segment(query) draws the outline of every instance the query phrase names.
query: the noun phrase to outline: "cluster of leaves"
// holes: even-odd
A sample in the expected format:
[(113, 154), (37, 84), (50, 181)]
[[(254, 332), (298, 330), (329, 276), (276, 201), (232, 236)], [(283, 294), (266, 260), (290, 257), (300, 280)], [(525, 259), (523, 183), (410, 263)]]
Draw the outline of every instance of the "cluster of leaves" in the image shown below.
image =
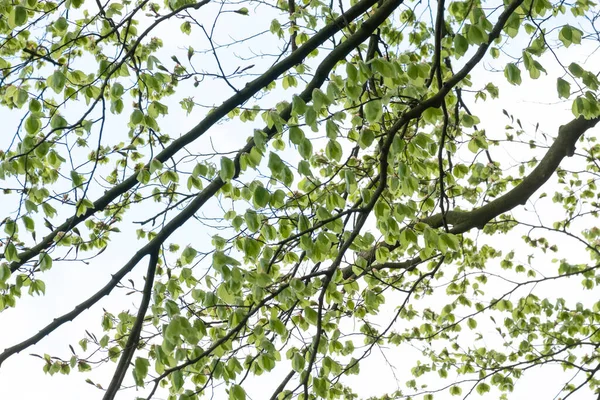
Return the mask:
[[(377, 348), (415, 345), (422, 355), (397, 390), (380, 398), (433, 398), (439, 391), (457, 395), (497, 391), (507, 398), (525, 371), (555, 363), (585, 375), (580, 386), (564, 379), (566, 396), (580, 389), (600, 390), (600, 302), (589, 304), (539, 296), (532, 288), (547, 282), (579, 277), (585, 290), (599, 285), (600, 231), (589, 216), (597, 217), (600, 146), (588, 132), (600, 119), (597, 75), (584, 63), (562, 63), (555, 52), (597, 39), (593, 1), (579, 0), (572, 4), (542, 0), (513, 0), (491, 5), (476, 0), (424, 3), (395, 0), (369, 0), (333, 5), (318, 1), (241, 2), (177, 0), (158, 4), (147, 0), (103, 2), (26, 0), (0, 2), (0, 113), (16, 117), (14, 138), (1, 142), (0, 175), (5, 197), (0, 275), (0, 310), (18, 306), (22, 293), (45, 294), (44, 275), (57, 271), (65, 261), (97, 262), (115, 237), (140, 247), (100, 290), (32, 336), (0, 353), (0, 363), (44, 338), (119, 287), (140, 295), (138, 312), (105, 310), (99, 335), (87, 333), (69, 359), (42, 355), (45, 373), (89, 371), (93, 362), (116, 370), (109, 384), (93, 383), (111, 400), (132, 373), (134, 386), (148, 388), (147, 399), (164, 390), (169, 399), (196, 399), (225, 391), (230, 399), (244, 400), (251, 377), (270, 373), (282, 380), (270, 399), (356, 398), (357, 385), (346, 376), (360, 374), (360, 365)], [(498, 83), (475, 87), (471, 79), (484, 60), (498, 64), (508, 84), (519, 85), (526, 79), (548, 78), (550, 55), (557, 56), (556, 96), (571, 101), (574, 119), (562, 126), (551, 143), (527, 142), (527, 130), (510, 115), (503, 140), (478, 128), (486, 122), (470, 112), (468, 103), (498, 98)], [(482, 243), (475, 233), (514, 238), (518, 228), (550, 232), (576, 240), (590, 252), (588, 264), (556, 259), (556, 274), (539, 275), (532, 259), (497, 243)], [(551, 197), (557, 210), (550, 225), (520, 220), (510, 212), (524, 203), (556, 173), (558, 187)], [(232, 42), (220, 42), (218, 23), (247, 23), (247, 17), (266, 22), (267, 29)], [(234, 50), (262, 43), (279, 45), (280, 53), (254, 56), (255, 65), (232, 67)], [(494, 148), (516, 149), (523, 143), (527, 149), (514, 176), (494, 156)], [(528, 233), (518, 242), (544, 253), (560, 250), (546, 238)], [(145, 258), (149, 259), (142, 290), (124, 282), (127, 275)], [(200, 237), (185, 244), (168, 243), (169, 236), (190, 231), (211, 233), (210, 247)], [(483, 325), (490, 318), (503, 343), (486, 348)], [(574, 155), (577, 142), (584, 172), (558, 167), (564, 158)], [(181, 121), (185, 117), (196, 125), (178, 137), (167, 121)], [(217, 125), (224, 122), (244, 131), (241, 136), (219, 137)], [(170, 54), (179, 34), (191, 43), (180, 56)], [(432, 389), (424, 387), (430, 376), (459, 378)], [(213, 141), (227, 150), (205, 153)], [(590, 32), (584, 32), (583, 21), (591, 22)], [(201, 95), (210, 107), (195, 101)]]

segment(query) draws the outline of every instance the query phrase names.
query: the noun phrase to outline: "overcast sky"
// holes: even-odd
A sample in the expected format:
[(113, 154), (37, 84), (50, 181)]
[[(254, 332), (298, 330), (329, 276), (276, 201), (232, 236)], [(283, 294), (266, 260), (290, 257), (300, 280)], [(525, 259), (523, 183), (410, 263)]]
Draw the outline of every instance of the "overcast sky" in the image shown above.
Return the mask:
[[(86, 329), (101, 336), (100, 320), (104, 308), (117, 314), (122, 309), (136, 310), (140, 295), (126, 296), (124, 291), (115, 290), (110, 296), (79, 316), (75, 322), (66, 324), (38, 344), (7, 360), (0, 370), (0, 398), (13, 400), (48, 399), (75, 400), (101, 398), (102, 392), (84, 381), (89, 378), (106, 386), (115, 367), (112, 363), (85, 374), (74, 372), (68, 376), (43, 374), (43, 362), (28, 353), (58, 355), (68, 359), (70, 355), (69, 344), (80, 350), (76, 344), (85, 334)], [(132, 210), (131, 217), (120, 227), (123, 232), (114, 236), (107, 251), (87, 265), (79, 263), (61, 263), (54, 266), (51, 272), (42, 276), (47, 288), (45, 297), (22, 296), (15, 309), (9, 309), (0, 314), (0, 349), (10, 346), (30, 336), (57, 316), (67, 312), (105, 284), (113, 273), (122, 267), (140, 245), (135, 239), (136, 226), (130, 222), (152, 215), (146, 210)], [(550, 55), (541, 60), (549, 75), (533, 82), (524, 74), (524, 83), (517, 88), (506, 84), (502, 73), (485, 71), (480, 64), (472, 75), (475, 89), (492, 80), (500, 89), (500, 100), (470, 103), (471, 110), (481, 118), (481, 126), (491, 138), (504, 138), (504, 125), (509, 122), (502, 109), (520, 119), (526, 131), (533, 136), (535, 124), (539, 122), (538, 137), (542, 132), (550, 137), (556, 135), (559, 126), (571, 120), (570, 102), (558, 102), (555, 83), (559, 67)], [(194, 96), (196, 101), (209, 105), (217, 104), (232, 93), (219, 83), (204, 82), (200, 91), (190, 86), (178, 88), (181, 92), (168, 101), (171, 113), (160, 126), (168, 127), (168, 133), (175, 136), (185, 132), (200, 121), (198, 109), (187, 118), (177, 103), (186, 96)], [(526, 375), (518, 384), (511, 399), (553, 399), (570, 375), (565, 375), (560, 367), (549, 367)], [(354, 387), (361, 397), (380, 394), (397, 389), (393, 373), (380, 353), (375, 353), (361, 365), (361, 375), (352, 378)], [(243, 124), (234, 121), (212, 127), (209, 141), (220, 151), (237, 150), (260, 124)], [(536, 253), (534, 267), (547, 275), (557, 274), (557, 267), (550, 261), (554, 257), (587, 262), (587, 257), (580, 245), (560, 237), (561, 252), (557, 255), (542, 256)], [(418, 347), (402, 346), (386, 350), (387, 361), (394, 366), (396, 376), (401, 384), (412, 378), (410, 371), (419, 352)], [(578, 278), (569, 283), (547, 284), (534, 287), (539, 296), (564, 297), (573, 301), (592, 302), (598, 300), (582, 290)], [(187, 224), (167, 241), (207, 248), (212, 232), (198, 230), (198, 224)], [(248, 28), (266, 16), (254, 14), (246, 18), (233, 14), (222, 24), (222, 34), (238, 38), (248, 34)], [(245, 387), (250, 397), (259, 400), (269, 396), (281, 380), (269, 375), (248, 381)], [(479, 236), (480, 243), (492, 242), (508, 251), (514, 248), (523, 262), (533, 250), (524, 245), (516, 232), (502, 239)], [(165, 61), (175, 52), (183, 58), (182, 44), (188, 39), (172, 29), (163, 29), (156, 34), (166, 43), (163, 52)], [(526, 146), (512, 146), (509, 153), (498, 147), (490, 149), (494, 158), (507, 166), (528, 158), (530, 151)], [(488, 347), (502, 345), (491, 324), (481, 323), (480, 330)], [(536, 211), (550, 223), (555, 218), (554, 207), (548, 199), (535, 204)], [(121, 128), (129, 115), (111, 116), (107, 131), (124, 136), (127, 130)], [(581, 46), (562, 53), (561, 57), (584, 59), (594, 48)], [(0, 108), (0, 118), (4, 126), (16, 127), (19, 115)], [(228, 67), (244, 63), (225, 49), (219, 52)], [(130, 275), (140, 287), (146, 266), (145, 259)], [(514, 211), (521, 218), (538, 218), (530, 213), (533, 203)], [(381, 319), (387, 320), (395, 305), (391, 296), (382, 312)], [(219, 216), (222, 212), (214, 203), (201, 211), (206, 215)], [(248, 61), (258, 65), (253, 70), (258, 73), (273, 60), (267, 59)], [(117, 399), (133, 399), (136, 394), (134, 389), (119, 393)], [(278, 42), (270, 42), (265, 35), (263, 49), (272, 48)], [(4, 148), (10, 134), (0, 136), (0, 147)], [(426, 300), (443, 305), (443, 295)], [(588, 60), (588, 65), (598, 65), (599, 58), (594, 56)], [(209, 143), (207, 138), (192, 148), (201, 149)], [(586, 399), (586, 393), (582, 392), (571, 399)], [(283, 375), (288, 369), (278, 368), (274, 375)], [(495, 289), (502, 293), (502, 285), (488, 291), (487, 299)], [(147, 390), (139, 390), (139, 396), (147, 395)], [(543, 191), (552, 193), (551, 187), (544, 187)], [(441, 382), (432, 381), (430, 386), (435, 387)], [(222, 394), (214, 397), (219, 400), (226, 398)], [(501, 67), (503, 63), (495, 61), (494, 66)], [(126, 379), (131, 383), (129, 372)]]

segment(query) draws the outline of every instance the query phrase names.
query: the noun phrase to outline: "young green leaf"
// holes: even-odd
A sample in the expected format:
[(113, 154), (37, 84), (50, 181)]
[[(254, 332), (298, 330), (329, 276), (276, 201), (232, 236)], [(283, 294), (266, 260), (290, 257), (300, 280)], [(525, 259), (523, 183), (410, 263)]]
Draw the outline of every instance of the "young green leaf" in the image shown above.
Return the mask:
[(383, 108), (382, 104), (380, 100), (374, 100), (367, 102), (364, 106), (364, 113), (367, 121), (372, 123), (378, 121), (382, 116), (383, 112)]
[(570, 83), (561, 78), (557, 78), (557, 90), (560, 98), (564, 98), (567, 99), (570, 97)]
[(227, 157), (222, 157), (220, 162), (220, 166), (221, 168), (219, 172), (219, 175), (221, 179), (225, 182), (227, 182), (231, 180), (234, 176), (235, 172), (235, 166), (233, 160)]
[(522, 81), (521, 78), (521, 72), (519, 68), (514, 63), (510, 63), (506, 65), (504, 72), (504, 76), (507, 78), (508, 82), (514, 85), (520, 85)]

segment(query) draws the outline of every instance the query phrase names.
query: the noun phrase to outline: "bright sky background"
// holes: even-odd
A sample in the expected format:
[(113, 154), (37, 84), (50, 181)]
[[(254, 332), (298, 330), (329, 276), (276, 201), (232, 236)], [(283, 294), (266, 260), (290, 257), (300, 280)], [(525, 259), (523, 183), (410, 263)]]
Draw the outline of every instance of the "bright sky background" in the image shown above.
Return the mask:
[[(48, 353), (69, 359), (69, 343), (79, 351), (77, 343), (85, 334), (85, 328), (101, 337), (100, 319), (104, 308), (115, 313), (123, 309), (135, 310), (141, 296), (125, 296), (125, 291), (115, 290), (110, 296), (79, 316), (76, 321), (64, 325), (38, 344), (7, 360), (0, 370), (0, 398), (15, 400), (46, 399), (76, 400), (101, 398), (102, 392), (85, 382), (86, 377), (107, 386), (115, 364), (109, 364), (85, 374), (73, 372), (68, 376), (57, 374), (53, 376), (45, 375), (42, 370), (43, 361), (27, 355)], [(0, 317), (0, 350), (28, 337), (51, 321), (56, 316), (64, 314), (105, 284), (112, 274), (128, 260), (140, 244), (134, 239), (136, 226), (130, 222), (120, 225), (122, 233), (114, 236), (107, 251), (88, 265), (69, 263), (56, 264), (51, 273), (44, 275), (47, 291), (44, 297), (23, 296), (18, 302), (17, 308), (4, 311)], [(512, 87), (505, 82), (502, 72), (492, 73), (479, 66), (473, 74), (473, 87), (477, 88), (492, 80), (500, 89), (500, 100), (476, 104), (469, 102), (471, 110), (481, 118), (482, 124), (490, 137), (502, 138), (508, 119), (502, 114), (502, 108), (521, 120), (526, 131), (533, 135), (535, 123), (540, 122), (539, 132), (555, 136), (559, 126), (571, 120), (570, 102), (558, 102), (555, 85), (559, 66), (547, 55), (541, 62), (550, 74), (533, 82), (524, 73), (522, 86)], [(169, 128), (167, 133), (176, 136), (185, 132), (200, 120), (196, 110), (187, 118), (177, 102), (191, 94), (198, 103), (218, 104), (231, 94), (222, 84), (206, 82), (200, 86), (202, 93), (190, 87), (179, 86), (177, 95), (167, 102), (173, 114), (165, 118), (161, 126)], [(553, 399), (571, 375), (565, 375), (559, 367), (551, 367), (529, 374), (518, 382), (511, 399)], [(362, 398), (397, 389), (394, 377), (381, 355), (375, 352), (361, 366), (361, 376), (353, 377), (354, 387)], [(252, 128), (261, 126), (258, 120), (255, 124), (229, 123), (213, 126), (209, 137), (219, 151), (237, 150), (252, 133)], [(547, 284), (534, 288), (539, 296), (560, 297), (590, 303), (598, 299), (591, 292), (583, 292), (576, 278), (566, 285), (562, 279), (558, 285)], [(412, 378), (409, 372), (419, 351), (408, 346), (388, 349), (386, 356), (401, 384)], [(288, 369), (278, 368), (273, 374), (247, 381), (245, 388), (252, 400), (268, 398)], [(166, 241), (208, 249), (210, 245), (210, 232), (198, 230), (198, 224), (188, 224)], [(222, 24), (222, 34), (237, 38), (248, 35), (248, 30), (257, 19), (268, 18), (261, 14), (245, 18), (231, 13)], [(189, 39), (172, 30), (163, 29), (156, 34), (164, 40), (164, 59), (175, 53), (183, 59), (182, 45)], [(557, 256), (585, 262), (588, 258), (579, 244), (560, 238), (561, 253)], [(526, 232), (520, 229), (501, 239), (504, 249), (518, 249), (517, 253), (523, 262), (532, 250), (524, 246), (517, 232)], [(498, 148), (490, 148), (495, 159), (511, 166), (511, 158), (522, 160), (530, 150), (524, 145), (510, 153)], [(17, 122), (14, 114), (0, 108), (0, 116), (7, 133), (0, 138), (1, 148), (11, 135)], [(561, 53), (564, 60), (583, 59), (593, 51), (592, 47), (580, 46)], [(557, 268), (549, 262), (554, 255), (535, 258), (535, 267), (545, 275), (556, 274)], [(554, 216), (550, 200), (536, 202), (536, 211), (550, 222)], [(488, 346), (501, 345), (492, 329), (482, 324), (480, 330)], [(128, 118), (126, 113), (119, 117), (111, 116), (108, 131), (114, 129), (115, 134), (126, 134), (119, 126)], [(146, 268), (145, 258), (128, 277), (134, 279), (139, 287)], [(145, 397), (147, 390), (133, 390), (121, 392), (116, 399), (132, 399), (137, 395)], [(219, 52), (227, 66), (243, 64), (224, 49)], [(131, 210), (130, 221), (147, 218), (151, 214), (146, 210)], [(221, 211), (214, 203), (201, 211), (206, 215), (220, 216)], [(533, 208), (531, 203), (514, 211), (520, 217), (537, 218), (525, 212)], [(498, 245), (498, 238), (480, 236), (480, 243), (493, 242)], [(383, 310), (392, 311), (395, 305), (391, 296)], [(600, 57), (596, 55), (588, 60), (588, 65), (599, 65)], [(268, 41), (266, 35), (261, 44), (267, 49), (278, 43)], [(252, 71), (261, 72), (260, 61), (252, 60), (247, 64), (258, 64)], [(192, 146), (201, 149), (209, 143), (204, 140)], [(571, 399), (586, 399), (586, 393), (582, 391)], [(426, 300), (443, 304), (443, 296)], [(382, 311), (382, 322), (390, 316)], [(226, 399), (223, 394), (215, 396), (216, 400)], [(503, 293), (503, 286), (497, 286), (498, 294)], [(495, 61), (494, 66), (501, 67), (503, 62)], [(129, 371), (125, 382), (132, 382)], [(268, 65), (270, 59), (264, 59), (262, 65)], [(542, 191), (553, 192), (548, 185)], [(492, 298), (490, 286), (486, 298)], [(436, 387), (438, 382), (431, 381), (431, 388)], [(574, 164), (575, 160), (569, 160), (565, 165)]]

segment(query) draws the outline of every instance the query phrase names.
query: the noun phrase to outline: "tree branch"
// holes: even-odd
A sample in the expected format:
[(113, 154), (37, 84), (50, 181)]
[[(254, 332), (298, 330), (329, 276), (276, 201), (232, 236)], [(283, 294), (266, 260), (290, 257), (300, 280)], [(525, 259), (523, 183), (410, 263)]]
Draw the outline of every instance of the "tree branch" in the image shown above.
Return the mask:
[[(460, 211), (449, 211), (446, 216), (448, 223), (453, 226), (451, 233), (462, 233), (474, 228), (483, 228), (489, 221), (519, 205), (524, 205), (527, 201), (538, 189), (544, 185), (556, 170), (564, 158), (573, 155), (576, 143), (581, 136), (589, 129), (593, 127), (600, 121), (600, 117), (590, 120), (579, 117), (560, 127), (558, 136), (552, 145), (534, 170), (515, 187), (504, 195), (481, 207), (468, 212)], [(442, 214), (437, 214), (421, 221), (435, 228), (440, 227), (442, 222)]]
[(102, 400), (113, 400), (117, 392), (120, 388), (133, 356), (138, 344), (144, 320), (151, 297), (158, 260), (158, 248), (150, 256), (142, 300), (134, 325), (131, 330), (125, 347), (123, 351), (115, 372), (104, 396)]
[[(590, 120), (579, 117), (560, 127), (558, 136), (552, 145), (534, 170), (510, 191), (481, 207), (468, 211), (451, 210), (445, 212), (445, 219), (448, 225), (452, 226), (449, 232), (455, 234), (465, 233), (473, 228), (481, 229), (493, 219), (511, 210), (519, 205), (524, 205), (533, 194), (544, 185), (556, 170), (564, 158), (573, 155), (576, 143), (587, 130), (594, 127), (600, 121), (600, 117)], [(441, 212), (418, 221), (428, 224), (431, 228), (441, 228), (444, 223), (444, 216)], [(375, 252), (378, 246), (376, 246), (360, 255), (367, 260), (373, 260)], [(397, 243), (392, 245), (384, 244), (380, 246), (386, 246), (391, 252), (401, 244)], [(349, 270), (348, 277), (352, 275)]]
[(293, 31), (290, 37), (291, 51), (293, 52), (297, 50), (296, 38), (297, 36), (297, 27), (295, 13), (296, 9), (295, 4), (295, 0), (288, 0), (289, 13), (291, 22), (291, 28)]

